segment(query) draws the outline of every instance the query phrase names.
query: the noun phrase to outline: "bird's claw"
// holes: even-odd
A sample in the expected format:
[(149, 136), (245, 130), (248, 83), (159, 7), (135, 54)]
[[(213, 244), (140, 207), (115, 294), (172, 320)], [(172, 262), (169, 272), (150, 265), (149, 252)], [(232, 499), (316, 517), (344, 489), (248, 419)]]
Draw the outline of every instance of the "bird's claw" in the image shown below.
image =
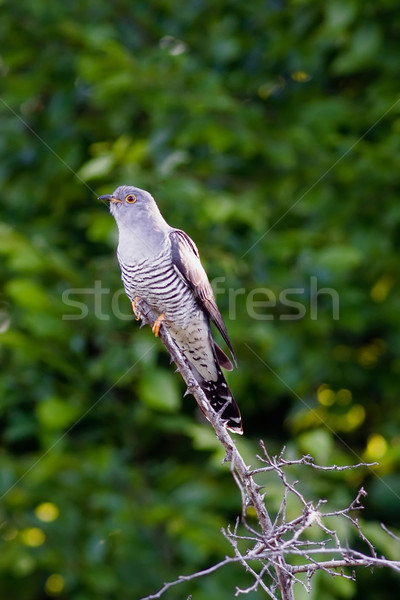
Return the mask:
[(137, 304), (140, 299), (141, 298), (137, 296), (132, 302), (132, 308), (137, 320), (138, 320), (141, 318), (141, 314), (139, 310), (137, 308)]
[(165, 314), (163, 313), (161, 313), (154, 323), (152, 327), (152, 331), (156, 337), (158, 337), (161, 324), (165, 319)]

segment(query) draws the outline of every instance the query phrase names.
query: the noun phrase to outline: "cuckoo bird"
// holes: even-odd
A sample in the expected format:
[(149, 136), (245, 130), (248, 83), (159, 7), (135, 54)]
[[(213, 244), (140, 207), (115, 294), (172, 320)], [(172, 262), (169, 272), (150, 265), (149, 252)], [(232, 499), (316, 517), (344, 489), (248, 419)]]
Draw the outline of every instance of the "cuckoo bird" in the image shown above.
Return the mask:
[(236, 433), (242, 433), (241, 414), (220, 367), (231, 370), (233, 366), (231, 361), (213, 339), (210, 324), (210, 320), (216, 325), (228, 347), (233, 360), (236, 364), (235, 354), (206, 273), (201, 263), (196, 245), (184, 231), (169, 226), (162, 216), (154, 199), (147, 191), (127, 185), (116, 188), (112, 195), (102, 195), (99, 199), (110, 201), (110, 211), (116, 221), (119, 232), (117, 255), (124, 287), (136, 314), (136, 302), (142, 298), (158, 317), (153, 326), (153, 332), (158, 335), (160, 324), (164, 323), (176, 345), (184, 356), (196, 381), (204, 392), (213, 410), (218, 413), (226, 428)]

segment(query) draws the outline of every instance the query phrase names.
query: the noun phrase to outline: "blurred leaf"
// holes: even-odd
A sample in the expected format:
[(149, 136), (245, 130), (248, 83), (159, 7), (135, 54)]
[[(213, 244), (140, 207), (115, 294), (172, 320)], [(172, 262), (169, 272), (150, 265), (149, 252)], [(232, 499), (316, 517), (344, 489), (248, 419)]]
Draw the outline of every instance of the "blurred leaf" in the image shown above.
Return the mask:
[(318, 251), (314, 258), (315, 264), (320, 267), (326, 268), (335, 273), (336, 272), (340, 275), (349, 270), (354, 268), (360, 264), (363, 258), (361, 251), (354, 247), (343, 245), (337, 245), (335, 246), (329, 246)]
[(37, 409), (38, 417), (44, 428), (54, 430), (64, 429), (74, 422), (79, 415), (80, 411), (78, 407), (57, 398), (47, 398), (42, 400)]
[(177, 376), (161, 370), (155, 370), (153, 374), (150, 372), (145, 374), (140, 378), (138, 391), (141, 399), (149, 408), (169, 412), (173, 412), (177, 410), (181, 404), (180, 393), (177, 382)]
[(348, 51), (340, 55), (334, 63), (333, 67), (336, 72), (342, 74), (350, 73), (358, 70), (368, 65), (370, 67), (374, 65), (381, 41), (380, 36), (380, 31), (376, 26), (369, 23), (359, 28), (353, 33)]
[(329, 432), (321, 428), (302, 434), (299, 438), (300, 447), (303, 453), (309, 454), (315, 458), (316, 463), (323, 465), (328, 465), (331, 463), (331, 459), (333, 447), (333, 441)]
[(113, 157), (109, 155), (105, 155), (94, 158), (87, 162), (85, 164), (78, 172), (79, 177), (86, 181), (90, 181), (97, 178), (102, 178), (109, 173), (112, 167), (113, 161)]
[(48, 310), (50, 308), (51, 304), (49, 297), (44, 289), (37, 283), (30, 279), (22, 278), (17, 278), (10, 281), (6, 286), (6, 290), (13, 300), (15, 302), (23, 307), (32, 311), (36, 311), (40, 312)]

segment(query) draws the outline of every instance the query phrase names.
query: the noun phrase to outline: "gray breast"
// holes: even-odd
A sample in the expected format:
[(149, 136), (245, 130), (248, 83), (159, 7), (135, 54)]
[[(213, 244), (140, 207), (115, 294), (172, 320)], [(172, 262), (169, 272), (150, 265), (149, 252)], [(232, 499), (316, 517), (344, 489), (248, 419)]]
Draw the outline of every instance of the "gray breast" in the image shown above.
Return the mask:
[(188, 360), (204, 380), (213, 381), (217, 379), (217, 371), (212, 346), (210, 342), (210, 327), (207, 318), (198, 303), (193, 292), (171, 261), (170, 252), (166, 251), (159, 254), (156, 258), (146, 259), (136, 263), (128, 264), (122, 261), (118, 254), (122, 279), (127, 295), (132, 301), (138, 296), (144, 299), (152, 309), (159, 314), (164, 313), (172, 337)]
[(166, 318), (176, 323), (185, 323), (187, 319), (198, 307), (192, 291), (184, 281), (171, 261), (170, 253), (164, 251), (156, 257), (148, 258), (136, 263), (128, 264), (122, 260), (119, 254), (117, 255), (121, 270), (121, 275), (125, 290), (132, 302), (138, 296), (142, 298), (158, 313), (164, 313)]

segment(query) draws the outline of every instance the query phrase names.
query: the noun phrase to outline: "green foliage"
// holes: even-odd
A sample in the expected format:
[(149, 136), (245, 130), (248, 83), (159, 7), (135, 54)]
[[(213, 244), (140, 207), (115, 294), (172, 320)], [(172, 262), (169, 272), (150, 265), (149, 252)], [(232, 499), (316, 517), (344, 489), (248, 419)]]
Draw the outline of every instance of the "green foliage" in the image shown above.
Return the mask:
[[(380, 468), (320, 477), (298, 474), (310, 498), (327, 497), (337, 506), (346, 504), (361, 484), (372, 492), (367, 499), (368, 531), (380, 551), (394, 556), (394, 544), (383, 539), (376, 522), (399, 528), (399, 425), (398, 380), (400, 371), (399, 236), (400, 105), (398, 98), (398, 42), (400, 12), (393, 2), (370, 3), (359, 0), (247, 2), (228, 0), (124, 2), (13, 3), (4, 1), (1, 21), (0, 172), (1, 190), (0, 255), (0, 432), (0, 594), (25, 600), (54, 597), (78, 600), (139, 597), (158, 589), (164, 582), (219, 561), (230, 551), (219, 530), (237, 517), (241, 500), (206, 424), (196, 425), (197, 413), (192, 398), (181, 399), (184, 389), (159, 342), (130, 318), (130, 305), (122, 293), (115, 253), (115, 223), (95, 197), (127, 182), (151, 190), (170, 224), (185, 229), (198, 244), (238, 356), (239, 368), (228, 376), (242, 411), (250, 462), (262, 437), (273, 454), (286, 443), (294, 456), (307, 451), (324, 463), (356, 463), (362, 458), (380, 462)], [(392, 598), (398, 582), (390, 573), (364, 573), (358, 585), (321, 576), (314, 578), (314, 598)], [(234, 586), (247, 584), (239, 569), (233, 567), (170, 591), (168, 598), (233, 598)], [(272, 483), (266, 498), (275, 511), (281, 499), (279, 483)], [(335, 293), (339, 299), (339, 317), (334, 314)]]

